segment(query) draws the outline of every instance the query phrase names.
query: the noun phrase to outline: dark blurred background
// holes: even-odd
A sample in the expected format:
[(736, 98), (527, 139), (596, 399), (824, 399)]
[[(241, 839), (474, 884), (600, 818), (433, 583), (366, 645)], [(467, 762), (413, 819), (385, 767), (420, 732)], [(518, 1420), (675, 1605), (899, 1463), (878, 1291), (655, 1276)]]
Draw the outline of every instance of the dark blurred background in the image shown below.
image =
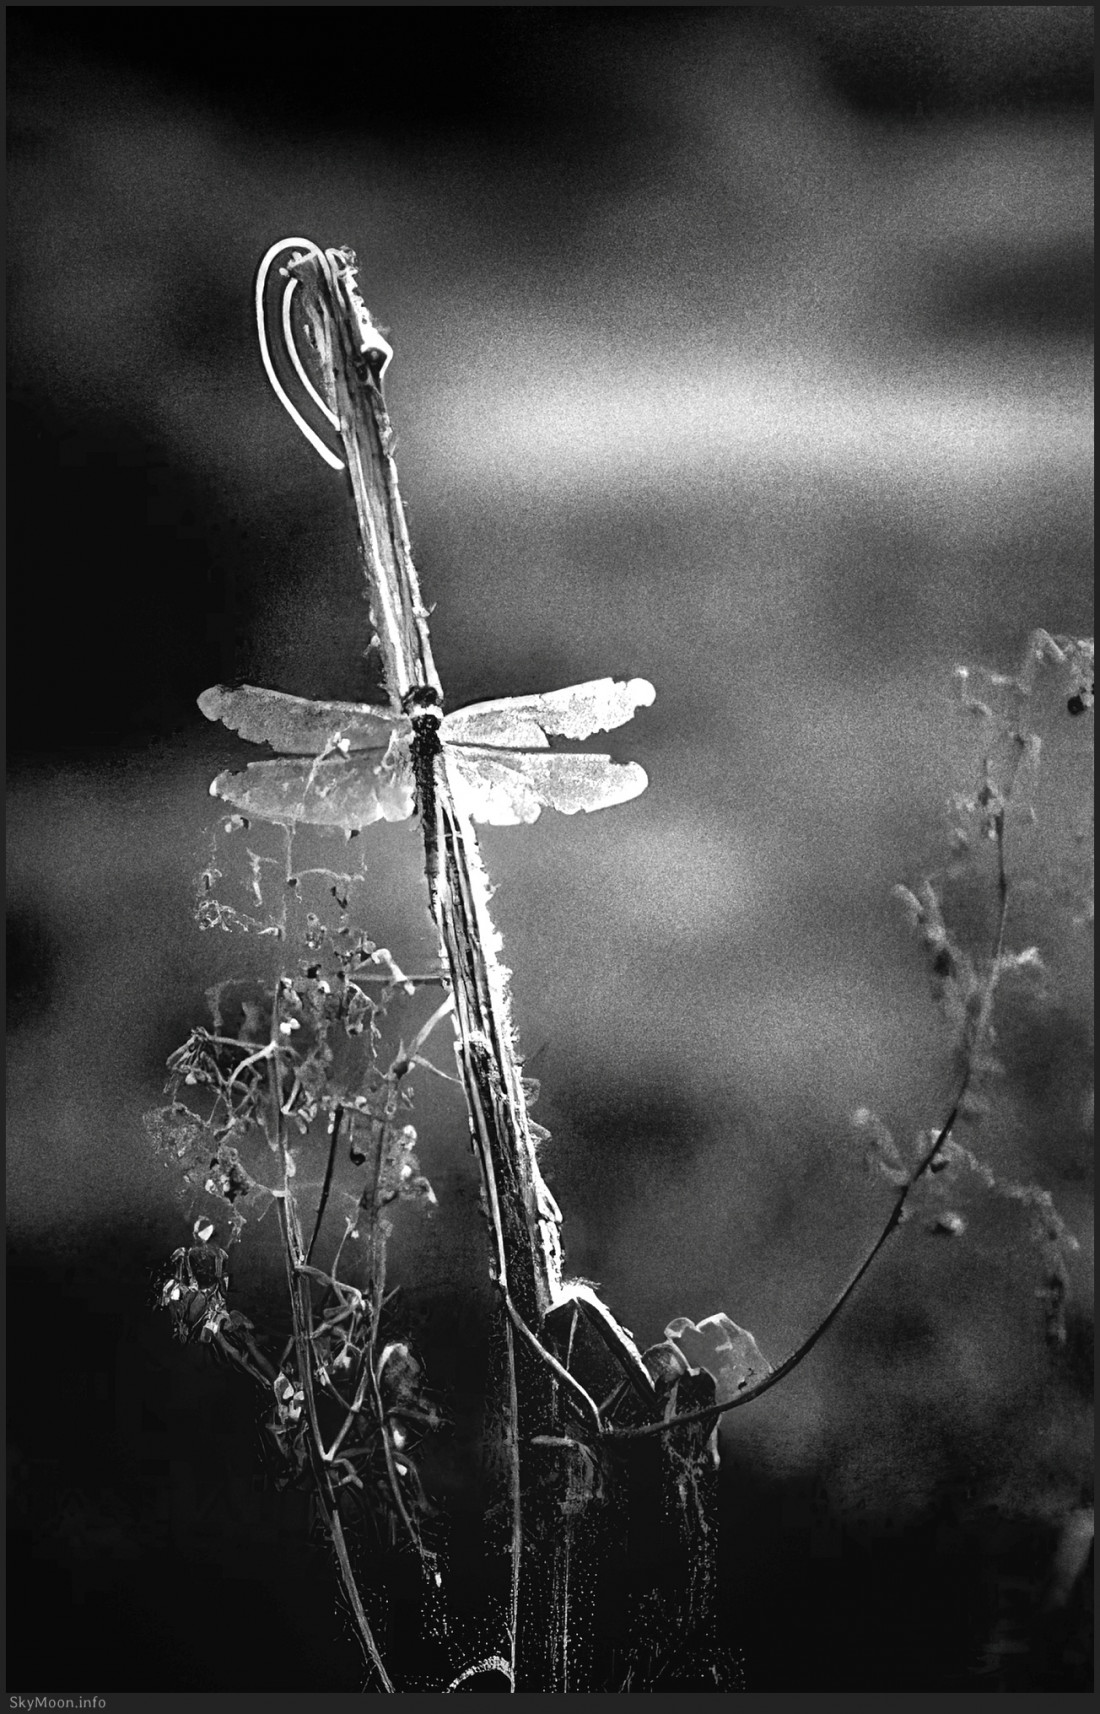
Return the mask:
[[(207, 781), (239, 751), (194, 708), (199, 690), (234, 676), (304, 694), (365, 695), (366, 624), (348, 498), (274, 402), (256, 352), (250, 292), (258, 257), (284, 233), (357, 250), (364, 296), (396, 346), (387, 394), (440, 673), (452, 705), (613, 674), (651, 677), (658, 699), (613, 744), (649, 770), (647, 794), (602, 816), (485, 833), (522, 1040), (543, 1089), (544, 1161), (564, 1213), (568, 1269), (592, 1279), (644, 1345), (675, 1315), (731, 1314), (776, 1361), (810, 1329), (879, 1228), (889, 1201), (846, 1140), (852, 1109), (875, 1108), (904, 1140), (945, 1114), (952, 1044), (890, 890), (944, 857), (942, 804), (973, 767), (949, 697), (956, 661), (1014, 669), (1031, 628), (1091, 634), (1091, 7), (754, 8), (8, 8), (9, 614), (8, 785), (9, 1689), (347, 1689), (360, 1678), (324, 1560), (311, 1559), (297, 1502), (263, 1490), (257, 1399), (150, 1311), (150, 1276), (188, 1227), (140, 1124), (212, 981), (246, 966), (250, 947), (197, 933), (189, 894), (215, 825)], [(1051, 998), (1009, 1024), (1008, 1072), (979, 1143), (999, 1178), (1046, 1187), (1076, 1238), (1064, 1347), (1046, 1344), (1026, 1218), (1012, 1202), (966, 1191), (969, 1233), (953, 1245), (913, 1220), (802, 1369), (723, 1427), (721, 1608), (749, 1690), (1082, 1690), (1092, 1686), (1089, 1577), (1049, 1605), (1058, 1548), (1091, 1505), (1091, 969), (1051, 838), (1030, 920), (1051, 961)], [(409, 1284), (448, 1295), (482, 1267), (461, 1115), (450, 1109), (423, 1153), (445, 1206), (399, 1258)], [(363, 843), (383, 937), (407, 966), (430, 954), (412, 830), (387, 828)], [(1047, 703), (1048, 818), (1068, 849), (1086, 733)], [(271, 1253), (249, 1231), (233, 1268), (245, 1307), (261, 1308)], [(28, 1639), (49, 1613), (50, 1654)]]

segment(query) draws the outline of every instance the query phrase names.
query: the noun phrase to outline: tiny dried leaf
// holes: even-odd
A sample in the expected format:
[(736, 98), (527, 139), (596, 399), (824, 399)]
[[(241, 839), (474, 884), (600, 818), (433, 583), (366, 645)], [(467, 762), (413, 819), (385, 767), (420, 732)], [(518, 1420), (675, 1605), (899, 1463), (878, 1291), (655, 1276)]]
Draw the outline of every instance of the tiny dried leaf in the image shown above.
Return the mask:
[(772, 1365), (760, 1351), (753, 1335), (720, 1312), (696, 1324), (684, 1317), (675, 1318), (665, 1329), (666, 1338), (674, 1341), (692, 1370), (704, 1369), (715, 1381), (717, 1404), (723, 1405), (772, 1372)]

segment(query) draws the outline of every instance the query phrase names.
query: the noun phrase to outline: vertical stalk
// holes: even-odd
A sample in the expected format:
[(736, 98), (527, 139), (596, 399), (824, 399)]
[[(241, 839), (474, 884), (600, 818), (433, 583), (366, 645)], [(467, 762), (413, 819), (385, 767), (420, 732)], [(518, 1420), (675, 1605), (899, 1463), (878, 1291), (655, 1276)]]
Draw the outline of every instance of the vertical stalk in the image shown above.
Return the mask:
[[(561, 1293), (559, 1214), (539, 1171), (515, 1049), (505, 973), (497, 957), (500, 941), (488, 912), (489, 891), (472, 826), (455, 796), (443, 756), (435, 760), (435, 810), (443, 849), (438, 882), (430, 849), (437, 828), (423, 827), (430, 865), (429, 902), (454, 1000), (456, 1053), (493, 1230), (492, 1272), (506, 1309), (512, 1554), (510, 1608), (512, 1689), (518, 1687), (523, 1540), (523, 1436), (515, 1331), (536, 1332)], [(409, 692), (423, 686), (443, 696), (431, 650), (428, 621), (409, 544), (391, 448), (392, 434), (380, 386), (381, 352), (370, 345), (371, 320), (358, 294), (351, 253), (335, 250), (291, 265), (303, 288), (303, 307), (344, 444), (374, 624), (391, 703), (402, 707)], [(524, 1396), (535, 1416), (551, 1420), (558, 1386), (552, 1371), (532, 1360), (524, 1344)]]
[[(384, 1693), (394, 1693), (396, 1688), (388, 1674), (361, 1599), (350, 1560), (329, 1464), (325, 1459), (313, 1381), (312, 1315), (306, 1266), (306, 1253), (293, 1190), (294, 1179), (282, 1112), (277, 1050), (268, 1061), (273, 1127), (283, 1165), (283, 1194), (278, 1201), (292, 1319), (294, 1349), (308, 1427), (307, 1442), (315, 1490), (364, 1653)], [(272, 1042), (278, 1044), (278, 992), (276, 988), (271, 1028)]]

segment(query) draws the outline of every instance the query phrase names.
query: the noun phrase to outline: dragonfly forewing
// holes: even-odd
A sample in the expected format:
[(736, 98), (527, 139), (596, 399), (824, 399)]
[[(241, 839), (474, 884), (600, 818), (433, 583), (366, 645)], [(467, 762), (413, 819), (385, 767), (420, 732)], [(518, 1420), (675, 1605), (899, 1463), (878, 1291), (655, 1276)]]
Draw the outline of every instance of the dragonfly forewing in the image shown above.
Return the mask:
[(650, 706), (656, 697), (653, 685), (640, 677), (626, 682), (605, 678), (547, 693), (488, 701), (457, 710), (443, 719), (442, 736), (449, 742), (498, 746), (520, 749), (542, 749), (548, 746), (547, 734), (579, 739), (626, 724), (639, 707)]
[(234, 687), (219, 685), (205, 691), (197, 702), (207, 718), (219, 721), (248, 741), (270, 744), (275, 750), (296, 755), (323, 755), (332, 749), (337, 740), (343, 741), (351, 751), (385, 747), (393, 733), (408, 728), (407, 718), (370, 705), (335, 701), (315, 701), (249, 685)]

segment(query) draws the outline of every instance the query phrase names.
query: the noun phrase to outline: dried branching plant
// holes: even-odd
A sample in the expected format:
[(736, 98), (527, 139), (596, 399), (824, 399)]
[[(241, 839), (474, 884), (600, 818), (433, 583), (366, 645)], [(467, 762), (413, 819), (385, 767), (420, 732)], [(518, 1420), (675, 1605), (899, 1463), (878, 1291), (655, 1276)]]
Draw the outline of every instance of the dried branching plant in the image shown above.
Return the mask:
[[(1014, 839), (1028, 818), (1040, 746), (1028, 722), (1036, 684), (1057, 679), (1069, 717), (1092, 711), (1092, 643), (1035, 632), (1018, 675), (961, 681), (960, 714), (982, 730), (980, 779), (955, 805), (955, 852), (945, 877), (899, 891), (926, 950), (934, 988), (954, 1027), (956, 1091), (939, 1125), (904, 1148), (869, 1110), (855, 1114), (855, 1132), (895, 1192), (883, 1229), (820, 1322), (792, 1353), (774, 1366), (726, 1313), (670, 1322), (663, 1340), (643, 1352), (593, 1286), (564, 1276), (559, 1211), (539, 1169), (546, 1134), (533, 1122), (474, 822), (532, 822), (545, 805), (567, 813), (613, 807), (645, 789), (640, 767), (549, 744), (621, 726), (655, 696), (647, 680), (601, 681), (446, 714), (404, 518), (381, 383), (392, 351), (359, 297), (353, 255), (292, 238), (269, 250), (256, 283), (260, 348), (275, 390), (326, 462), (347, 472), (388, 704), (314, 702), (248, 686), (212, 688), (199, 699), (204, 712), (278, 755), (217, 779), (210, 790), (227, 806), (198, 890), (197, 919), (205, 929), (249, 935), (266, 950), (266, 971), (210, 990), (210, 1020), (171, 1056), (167, 1105), (147, 1117), (148, 1131), (199, 1212), (159, 1285), (179, 1338), (212, 1344), (263, 1389), (279, 1482), (309, 1488), (376, 1691), (467, 1689), (496, 1675), (513, 1690), (648, 1689), (676, 1669), (697, 1690), (737, 1687), (737, 1653), (720, 1637), (713, 1610), (718, 1419), (780, 1383), (822, 1337), (890, 1237), (917, 1207), (941, 1234), (964, 1236), (958, 1188), (964, 1176), (1017, 1202), (1035, 1237), (1043, 1312), (1051, 1341), (1062, 1340), (1071, 1236), (1043, 1188), (1003, 1180), (979, 1153), (976, 1137), (997, 1075), (995, 1005), (1007, 982), (1042, 981), (1038, 948), (1010, 949)], [(429, 1219), (437, 1199), (418, 1162), (411, 1079), (438, 1076), (461, 1090), (479, 1176), (498, 1343), (486, 1470), (496, 1483), (503, 1587), (486, 1590), (482, 1647), (446, 1622), (449, 1570), (444, 1509), (433, 1499), (424, 1461), (448, 1417), (389, 1287), (388, 1257), (398, 1206)], [(616, 1683), (591, 1682), (584, 1638), (601, 1541), (635, 1505), (649, 1505), (669, 1530), (671, 1579), (637, 1606), (639, 1640)], [(425, 886), (439, 964), (410, 974), (375, 936), (361, 851), (367, 826), (416, 814), (423, 838)], [(260, 1329), (230, 1304), (229, 1259), (246, 1225), (276, 1209), (285, 1268), (287, 1329)], [(434, 1677), (395, 1658), (389, 1584), (396, 1564), (411, 1568), (440, 1645)], [(279, 325), (287, 361), (341, 445), (340, 458), (291, 404), (270, 347), (269, 327)], [(994, 908), (966, 945), (949, 912), (952, 881), (982, 875)], [(341, 862), (313, 861), (311, 840), (341, 841)], [(1091, 848), (1091, 810), (1080, 804), (1080, 854)], [(453, 1064), (432, 1056), (449, 1036)]]

